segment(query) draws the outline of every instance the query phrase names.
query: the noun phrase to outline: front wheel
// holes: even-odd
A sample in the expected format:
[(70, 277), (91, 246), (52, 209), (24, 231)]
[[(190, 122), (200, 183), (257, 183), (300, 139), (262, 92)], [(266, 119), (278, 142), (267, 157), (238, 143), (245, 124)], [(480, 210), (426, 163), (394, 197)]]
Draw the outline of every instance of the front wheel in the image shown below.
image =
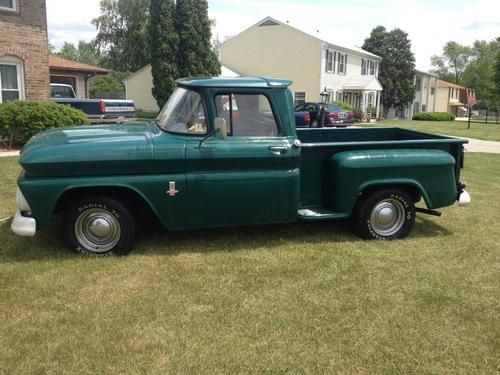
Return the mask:
[(132, 249), (134, 245), (135, 233), (135, 224), (132, 216), (130, 212), (126, 207), (116, 200), (105, 196), (95, 196), (81, 199), (79, 201), (69, 205), (66, 211), (66, 236), (68, 244), (72, 249), (84, 254), (97, 256), (120, 255), (128, 254)]
[(414, 202), (411, 196), (402, 190), (383, 189), (370, 193), (365, 197), (362, 196), (355, 213), (355, 220), (356, 230), (359, 236), (366, 239), (380, 239), (385, 240), (400, 239), (406, 237), (412, 229), (415, 219), (415, 209)]

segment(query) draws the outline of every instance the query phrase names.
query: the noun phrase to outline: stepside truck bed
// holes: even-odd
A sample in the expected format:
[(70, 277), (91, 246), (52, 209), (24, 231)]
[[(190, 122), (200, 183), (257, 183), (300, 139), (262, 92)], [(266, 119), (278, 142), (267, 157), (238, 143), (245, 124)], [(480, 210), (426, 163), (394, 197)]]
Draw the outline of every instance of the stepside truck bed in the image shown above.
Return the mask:
[[(351, 202), (335, 202), (335, 190), (353, 188), (349, 184), (346, 159), (364, 158), (364, 174), (368, 173), (370, 162), (374, 167), (374, 181), (384, 168), (390, 169), (394, 175), (404, 176), (406, 172), (418, 175), (424, 173), (429, 181), (436, 178), (431, 176), (440, 175), (439, 166), (427, 166), (425, 171), (418, 169), (429, 155), (429, 164), (435, 164), (437, 159), (443, 163), (454, 164), (454, 176), (449, 176), (448, 181), (452, 178), (458, 183), (463, 162), (463, 146), (467, 140), (397, 128), (347, 128), (343, 129), (297, 129), (297, 134), (302, 144), (300, 199), (299, 217), (310, 219), (316, 219), (350, 217)], [(439, 206), (450, 197), (443, 197), (443, 202), (426, 202), (431, 209)], [(347, 181), (345, 186), (339, 186), (339, 182)], [(352, 169), (349, 174), (356, 175), (356, 170)], [(342, 181), (338, 181), (337, 175), (342, 175)], [(439, 188), (437, 181), (434, 190)], [(383, 164), (384, 157), (388, 164)], [(361, 168), (357, 165), (353, 168)]]

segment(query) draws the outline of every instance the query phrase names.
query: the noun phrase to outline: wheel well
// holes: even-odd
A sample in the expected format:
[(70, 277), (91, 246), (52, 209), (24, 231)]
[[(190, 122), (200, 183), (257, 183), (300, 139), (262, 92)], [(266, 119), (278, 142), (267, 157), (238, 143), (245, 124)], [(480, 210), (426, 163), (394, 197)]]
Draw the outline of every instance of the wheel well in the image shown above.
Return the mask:
[(385, 189), (396, 189), (401, 190), (405, 192), (410, 195), (415, 203), (419, 202), (422, 198), (422, 195), (420, 191), (416, 186), (411, 185), (399, 184), (394, 185), (378, 185), (370, 186), (363, 190), (359, 195), (357, 200), (356, 205), (361, 201), (361, 199), (367, 196), (373, 192)]
[(138, 214), (145, 214), (154, 218), (159, 219), (150, 206), (140, 194), (130, 188), (122, 187), (83, 187), (81, 188), (76, 188), (65, 191), (59, 198), (54, 209), (54, 213), (64, 211), (65, 207), (71, 202), (77, 199), (81, 199), (87, 196), (103, 195), (117, 200), (135, 213)]

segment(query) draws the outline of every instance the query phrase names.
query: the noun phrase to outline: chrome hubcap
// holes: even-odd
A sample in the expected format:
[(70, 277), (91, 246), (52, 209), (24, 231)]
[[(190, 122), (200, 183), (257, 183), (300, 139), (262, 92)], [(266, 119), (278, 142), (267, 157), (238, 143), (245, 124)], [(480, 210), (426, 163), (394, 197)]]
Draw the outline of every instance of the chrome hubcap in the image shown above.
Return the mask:
[(373, 209), (370, 218), (372, 228), (374, 232), (381, 236), (390, 236), (395, 234), (403, 227), (405, 220), (405, 209), (403, 204), (398, 200), (390, 198), (379, 202)]
[(104, 210), (97, 208), (93, 209), (90, 209), (82, 213), (77, 219), (74, 226), (76, 238), (83, 247), (88, 250), (97, 253), (102, 253), (110, 251), (116, 246), (120, 239), (121, 235), (121, 231), (119, 223), (115, 216)]

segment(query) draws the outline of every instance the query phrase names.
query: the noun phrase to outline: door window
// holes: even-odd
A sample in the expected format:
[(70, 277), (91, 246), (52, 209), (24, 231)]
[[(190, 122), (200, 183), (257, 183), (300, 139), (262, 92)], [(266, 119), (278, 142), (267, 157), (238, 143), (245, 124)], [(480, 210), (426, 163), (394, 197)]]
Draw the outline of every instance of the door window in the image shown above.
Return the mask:
[(217, 111), (217, 116), (225, 119), (228, 126), (228, 136), (258, 136), (262, 137), (269, 136), (277, 136), (279, 133), (278, 128), (271, 106), (267, 97), (261, 94), (225, 94), (223, 95), (217, 95), (215, 99)]

